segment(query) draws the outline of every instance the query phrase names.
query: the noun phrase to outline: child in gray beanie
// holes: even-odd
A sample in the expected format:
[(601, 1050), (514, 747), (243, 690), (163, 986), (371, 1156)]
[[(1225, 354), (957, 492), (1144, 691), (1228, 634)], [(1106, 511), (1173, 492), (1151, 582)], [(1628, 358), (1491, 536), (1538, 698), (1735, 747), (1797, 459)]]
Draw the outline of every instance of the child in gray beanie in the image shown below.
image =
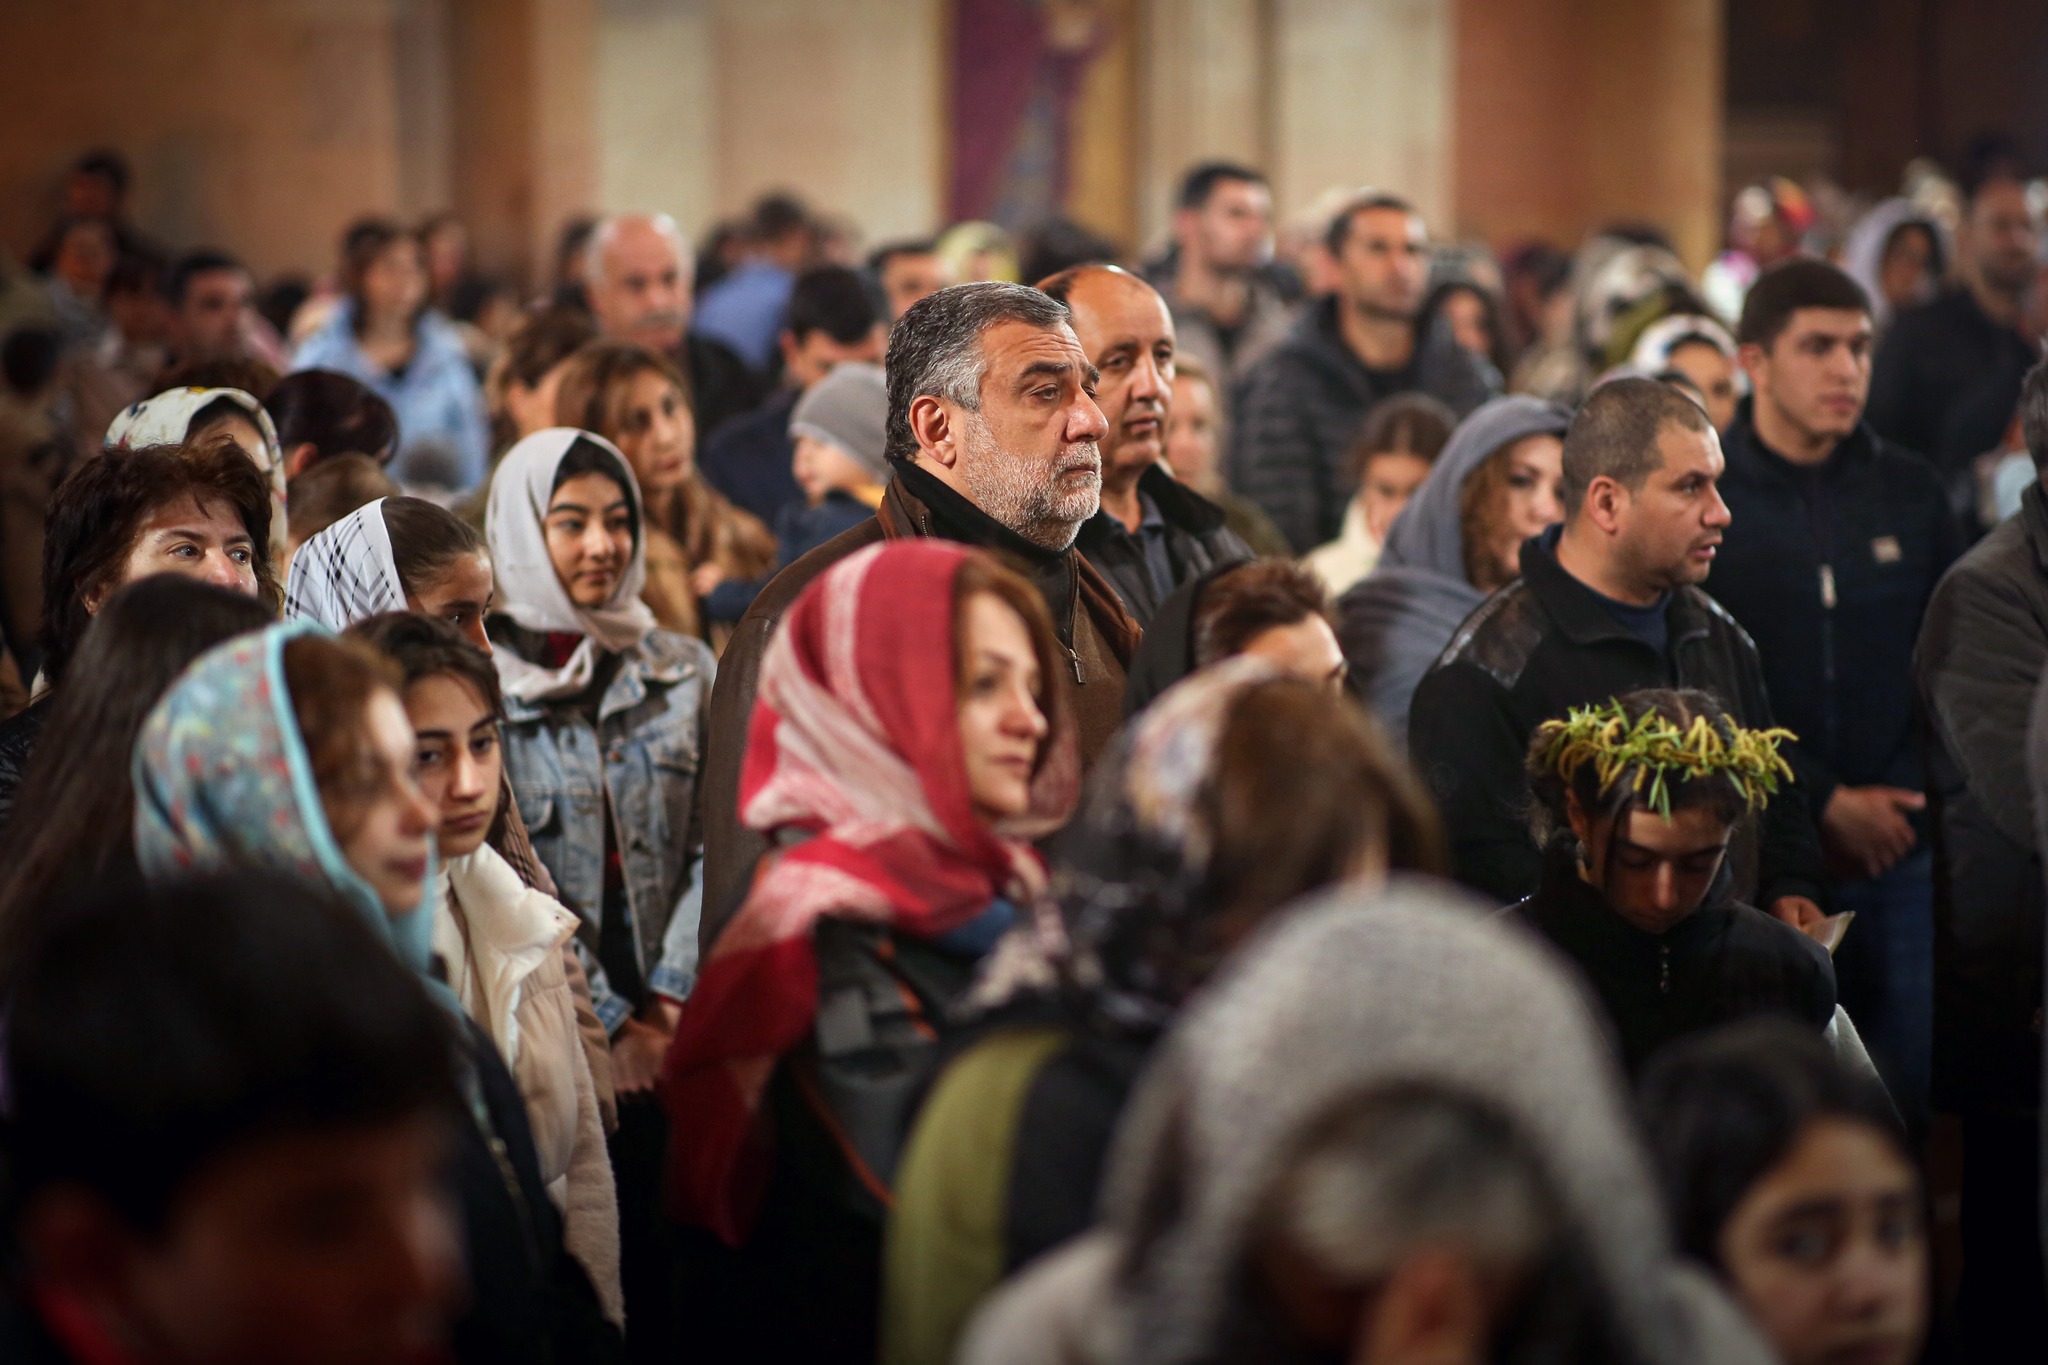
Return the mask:
[[(791, 411), (790, 432), (794, 441), (793, 476), (804, 494), (805, 503), (788, 506), (777, 516), (774, 528), (780, 547), (775, 573), (809, 551), (874, 515), (889, 475), (884, 453), (887, 398), (882, 367), (869, 363), (841, 362), (804, 392)], [(705, 599), (706, 615), (714, 621), (737, 621), (769, 578), (723, 582)]]

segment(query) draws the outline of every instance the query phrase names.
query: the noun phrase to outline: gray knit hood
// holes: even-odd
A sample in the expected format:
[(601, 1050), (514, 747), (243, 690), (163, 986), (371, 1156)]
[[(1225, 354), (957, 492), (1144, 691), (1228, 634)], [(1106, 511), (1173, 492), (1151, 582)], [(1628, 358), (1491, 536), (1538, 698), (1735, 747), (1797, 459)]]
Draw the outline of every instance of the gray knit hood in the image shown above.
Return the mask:
[(1571, 411), (1559, 404), (1520, 394), (1493, 399), (1475, 410), (1458, 425), (1425, 479), (1390, 527), (1379, 564), (1423, 569), (1460, 579), (1465, 579), (1463, 534), (1460, 524), (1460, 501), (1464, 484), (1495, 451), (1520, 440), (1542, 433), (1562, 437), (1570, 425)]
[(1570, 410), (1554, 402), (1519, 395), (1497, 398), (1479, 407), (1457, 427), (1426, 478), (1393, 523), (1375, 570), (1345, 593), (1337, 604), (1339, 638), (1350, 669), (1350, 685), (1370, 706), (1397, 745), (1405, 748), (1409, 707), (1417, 685), (1464, 620), (1486, 597), (1466, 577), (1460, 503), (1464, 485), (1492, 453), (1525, 437), (1541, 434), (1563, 435), (1571, 420)]
[(1246, 1321), (1242, 1266), (1256, 1205), (1304, 1130), (1335, 1102), (1386, 1085), (1420, 1081), (1463, 1093), (1506, 1117), (1536, 1154), (1590, 1261), (1626, 1354), (1652, 1365), (1763, 1365), (1769, 1355), (1718, 1292), (1675, 1260), (1648, 1166), (1627, 1116), (1622, 1078), (1593, 1008), (1560, 959), (1518, 926), (1492, 918), (1463, 892), (1420, 878), (1403, 878), (1380, 890), (1346, 889), (1327, 893), (1278, 918), (1193, 1004), (1154, 1061), (1126, 1113), (1105, 1179), (1104, 1217), (1119, 1248), (1111, 1293), (1129, 1362), (1174, 1365), (1236, 1357)]
[(791, 411), (789, 430), (792, 437), (807, 436), (837, 447), (867, 470), (878, 484), (888, 482), (889, 470), (885, 456), (885, 430), (888, 402), (882, 366), (860, 362), (842, 362), (803, 392)]

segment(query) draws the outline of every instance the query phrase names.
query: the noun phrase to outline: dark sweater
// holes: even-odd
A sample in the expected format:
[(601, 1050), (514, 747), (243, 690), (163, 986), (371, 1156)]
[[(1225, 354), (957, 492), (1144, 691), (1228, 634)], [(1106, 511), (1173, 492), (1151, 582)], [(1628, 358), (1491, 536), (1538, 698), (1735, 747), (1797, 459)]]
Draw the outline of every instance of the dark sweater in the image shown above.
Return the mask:
[(1231, 486), (1261, 506), (1298, 554), (1336, 537), (1357, 482), (1349, 454), (1370, 408), (1393, 393), (1419, 391), (1441, 400), (1462, 417), (1497, 392), (1502, 382), (1491, 366), (1459, 347), (1446, 331), (1420, 335), (1408, 365), (1399, 372), (1369, 370), (1342, 339), (1334, 297), (1306, 310), (1289, 338), (1267, 355), (1247, 374), (1235, 398), (1229, 469)]
[(1148, 629), (1161, 603), (1172, 590), (1218, 566), (1251, 558), (1251, 549), (1227, 527), (1225, 511), (1155, 466), (1141, 476), (1137, 491), (1152, 500), (1164, 520), (1166, 548), (1173, 578), (1168, 594), (1157, 593), (1145, 568), (1143, 544), (1111, 513), (1102, 510), (1082, 526), (1075, 545), (1110, 580), (1133, 618)]
[(1792, 1016), (1820, 1031), (1830, 1023), (1836, 1006), (1836, 979), (1826, 950), (1812, 938), (1734, 898), (1725, 866), (1703, 906), (1660, 935), (1640, 930), (1610, 909), (1598, 891), (1578, 875), (1572, 854), (1561, 846), (1546, 857), (1540, 891), (1511, 910), (1569, 956), (1587, 977), (1617, 1033), (1626, 1068), (1633, 1076), (1656, 1050), (1677, 1039), (1752, 1015), (1775, 1013)]
[(1969, 466), (1974, 457), (1995, 448), (2016, 406), (2022, 377), (2039, 356), (2039, 347), (1986, 314), (1968, 289), (1960, 286), (1927, 303), (1898, 314), (1874, 356), (1867, 421), (1884, 438), (1936, 462), (1954, 508), (1961, 513), (1975, 504)]

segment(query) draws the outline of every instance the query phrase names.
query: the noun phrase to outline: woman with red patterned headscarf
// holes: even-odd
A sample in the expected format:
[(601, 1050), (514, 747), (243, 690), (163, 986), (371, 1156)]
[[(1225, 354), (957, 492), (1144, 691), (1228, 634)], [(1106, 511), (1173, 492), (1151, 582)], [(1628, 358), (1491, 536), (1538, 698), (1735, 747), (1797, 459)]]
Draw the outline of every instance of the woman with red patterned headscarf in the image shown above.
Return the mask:
[(800, 597), (765, 656), (741, 785), (741, 819), (772, 839), (743, 907), (720, 935), (683, 1010), (661, 1086), (671, 1122), (670, 1204), (678, 1221), (715, 1236), (691, 1241), (689, 1328), (759, 1358), (869, 1360), (875, 1351), (881, 1225), (911, 1114), (979, 959), (1045, 885), (1043, 863), (1028, 841), (1064, 822), (1076, 795), (1079, 769), (1058, 647), (1042, 601), (1031, 585), (976, 551), (938, 540), (879, 544), (838, 564)]

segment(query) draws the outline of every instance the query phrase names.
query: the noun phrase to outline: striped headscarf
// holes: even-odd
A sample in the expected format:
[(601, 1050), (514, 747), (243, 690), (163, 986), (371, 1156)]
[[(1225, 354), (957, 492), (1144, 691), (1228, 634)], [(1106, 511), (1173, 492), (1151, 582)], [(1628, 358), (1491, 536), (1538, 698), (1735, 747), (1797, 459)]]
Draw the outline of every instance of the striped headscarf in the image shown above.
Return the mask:
[(288, 620), (311, 619), (338, 633), (371, 615), (406, 609), (406, 593), (396, 565), (381, 498), (363, 506), (304, 542), (293, 557), (286, 591), (285, 616)]

